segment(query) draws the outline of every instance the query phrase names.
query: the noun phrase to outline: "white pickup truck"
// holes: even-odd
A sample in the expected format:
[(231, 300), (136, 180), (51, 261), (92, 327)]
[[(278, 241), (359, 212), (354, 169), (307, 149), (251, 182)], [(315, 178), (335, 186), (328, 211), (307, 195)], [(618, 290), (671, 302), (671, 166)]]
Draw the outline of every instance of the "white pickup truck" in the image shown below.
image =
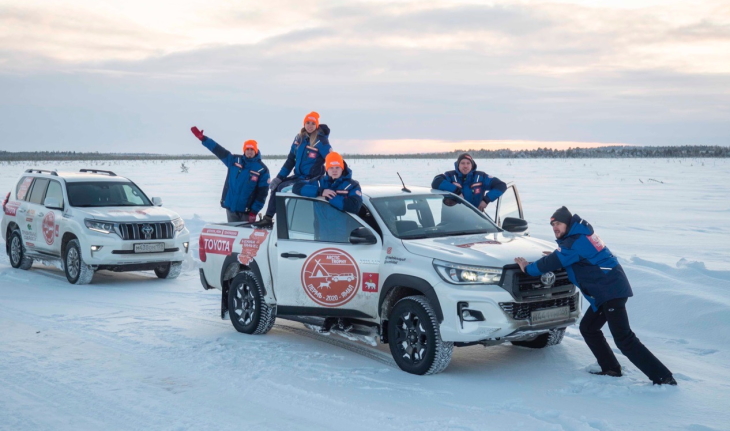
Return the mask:
[(555, 245), (528, 236), (517, 189), (511, 183), (504, 195), (483, 213), (453, 194), (430, 189), (387, 186), (363, 187), (363, 205), (357, 215), (341, 212), (341, 223), (347, 225), (348, 236), (320, 241), (315, 230), (316, 205), (329, 205), (326, 201), (283, 192), (277, 195), (278, 215), (273, 230), (256, 228), (247, 223), (207, 224), (199, 239), (200, 277), (204, 288), (221, 290), (221, 318), (229, 315), (235, 330), (250, 334), (268, 333), (277, 317), (311, 323), (318, 322), (322, 332), (332, 329), (377, 335), (382, 343), (388, 343), (395, 362), (404, 371), (415, 374), (435, 374), (447, 368), (454, 347), (508, 343), (536, 348), (559, 344), (567, 326), (575, 323), (581, 313), (578, 292), (563, 270), (533, 278), (521, 272), (513, 260), (518, 255), (534, 261)]

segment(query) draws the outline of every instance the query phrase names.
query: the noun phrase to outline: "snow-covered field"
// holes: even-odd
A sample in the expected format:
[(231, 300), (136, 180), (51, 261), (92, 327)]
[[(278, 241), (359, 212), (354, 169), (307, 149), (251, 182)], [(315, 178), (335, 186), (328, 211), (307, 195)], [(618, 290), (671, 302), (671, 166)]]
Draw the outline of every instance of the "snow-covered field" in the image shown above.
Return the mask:
[[(452, 363), (443, 374), (421, 378), (392, 367), (387, 346), (376, 348), (351, 343), (339, 347), (291, 322), (280, 321), (267, 336), (245, 336), (219, 317), (219, 291), (203, 291), (197, 275), (197, 237), (183, 273), (176, 281), (157, 280), (153, 273), (97, 273), (91, 286), (68, 285), (60, 269), (35, 264), (31, 271), (12, 270), (2, 247), (0, 254), (0, 430), (309, 430), (313, 429), (386, 430), (730, 430), (730, 161), (721, 159), (639, 159), (605, 160), (579, 159), (571, 160), (477, 160), (480, 169), (518, 186), (533, 237), (553, 239), (546, 220), (562, 204), (590, 221), (625, 267), (636, 293), (627, 305), (636, 335), (675, 373), (679, 387), (656, 387), (617, 351), (627, 375), (619, 379), (588, 374), (597, 365), (575, 326), (569, 329), (562, 345), (538, 351), (511, 346), (456, 348)], [(161, 196), (165, 205), (181, 214), (195, 238), (205, 222), (226, 219), (218, 203), (225, 173), (219, 161), (188, 161), (189, 173), (181, 173), (180, 162), (127, 162), (0, 164), (0, 190), (3, 198), (26, 167), (66, 170), (97, 166), (131, 178), (151, 196)], [(397, 183), (397, 170), (409, 185), (428, 185), (435, 174), (453, 167), (450, 160), (389, 160), (352, 160), (353, 176), (363, 184)], [(276, 172), (282, 160), (268, 162)]]

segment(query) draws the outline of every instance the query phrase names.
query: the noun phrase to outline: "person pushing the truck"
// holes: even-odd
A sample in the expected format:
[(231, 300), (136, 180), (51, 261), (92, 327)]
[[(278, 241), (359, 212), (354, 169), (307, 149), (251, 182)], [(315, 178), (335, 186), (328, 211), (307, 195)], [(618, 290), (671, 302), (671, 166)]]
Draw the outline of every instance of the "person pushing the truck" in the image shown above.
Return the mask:
[(627, 277), (620, 263), (594, 231), (593, 227), (586, 221), (563, 206), (554, 212), (550, 221), (558, 246), (556, 250), (533, 263), (528, 263), (523, 257), (516, 257), (515, 261), (525, 273), (535, 277), (560, 268), (565, 268), (571, 282), (577, 286), (590, 304), (580, 324), (580, 331), (586, 343), (596, 358), (602, 370), (590, 373), (615, 377), (622, 377), (621, 367), (600, 329), (607, 323), (617, 346), (622, 353), (657, 385), (667, 384), (672, 386), (677, 384), (670, 370), (645, 347), (630, 328), (626, 306), (627, 301), (633, 294)]
[(191, 131), (201, 142), (207, 148), (227, 166), (228, 171), (221, 198), (221, 206), (226, 209), (228, 222), (246, 222), (251, 223), (255, 222), (257, 214), (263, 207), (268, 192), (269, 170), (261, 160), (261, 155), (258, 149), (258, 143), (254, 140), (246, 140), (243, 145), (243, 155), (235, 155), (205, 135), (196, 127), (192, 127)]

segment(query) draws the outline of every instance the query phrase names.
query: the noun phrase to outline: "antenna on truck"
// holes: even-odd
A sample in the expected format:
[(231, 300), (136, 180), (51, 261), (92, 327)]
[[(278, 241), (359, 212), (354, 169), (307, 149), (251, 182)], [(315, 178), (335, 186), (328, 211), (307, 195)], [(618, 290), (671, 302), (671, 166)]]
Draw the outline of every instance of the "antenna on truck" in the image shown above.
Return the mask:
[(402, 178), (398, 172), (397, 173), (397, 174), (402, 183), (403, 186), (402, 191), (409, 193), (411, 193), (411, 191), (406, 187), (404, 182)]

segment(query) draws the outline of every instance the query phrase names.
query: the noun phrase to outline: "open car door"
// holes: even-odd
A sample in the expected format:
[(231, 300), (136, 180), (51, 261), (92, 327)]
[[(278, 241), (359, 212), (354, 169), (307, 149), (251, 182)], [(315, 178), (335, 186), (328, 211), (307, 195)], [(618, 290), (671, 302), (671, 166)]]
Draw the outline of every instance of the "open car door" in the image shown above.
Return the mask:
[(510, 232), (516, 233), (520, 233), (525, 236), (529, 236), (529, 230), (525, 220), (520, 198), (516, 185), (513, 183), (509, 183), (505, 192), (496, 202), (496, 208), (486, 210), (488, 214), (498, 226)]

